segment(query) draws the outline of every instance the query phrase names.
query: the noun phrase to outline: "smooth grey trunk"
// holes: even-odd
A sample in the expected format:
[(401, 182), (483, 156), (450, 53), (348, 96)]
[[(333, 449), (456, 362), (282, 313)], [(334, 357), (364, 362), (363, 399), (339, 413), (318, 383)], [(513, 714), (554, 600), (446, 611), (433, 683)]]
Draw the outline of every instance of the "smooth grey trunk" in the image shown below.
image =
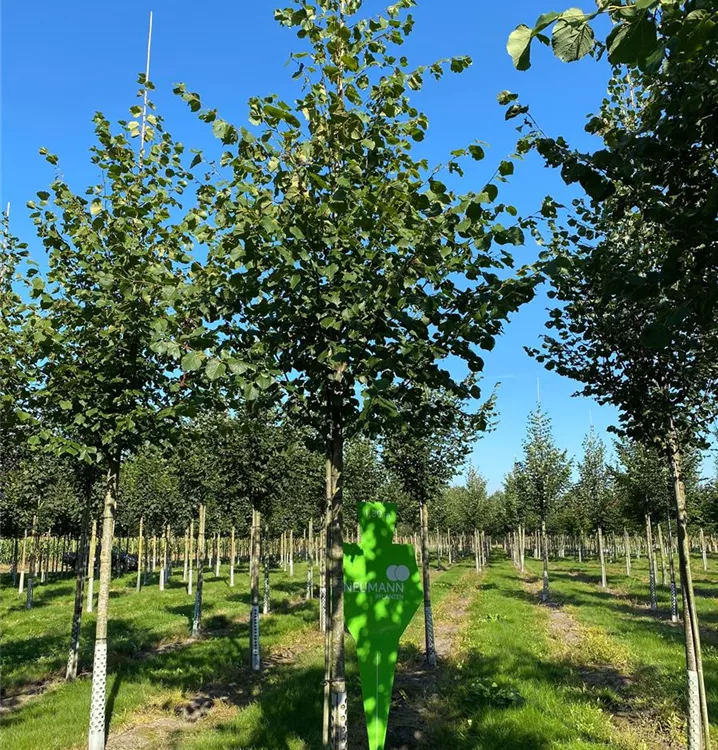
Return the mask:
[(652, 536), (652, 527), (650, 514), (645, 516), (646, 524), (647, 556), (649, 571), (650, 608), (655, 611), (657, 609), (656, 594), (656, 589), (655, 568), (653, 559), (654, 555)]
[[(325, 675), (328, 679), (328, 691), (325, 687), (323, 738), (323, 745), (334, 750), (346, 750), (348, 743), (347, 696), (345, 670), (344, 629), (343, 554), (343, 461), (344, 445), (343, 422), (343, 395), (341, 389), (341, 373), (336, 373), (335, 378), (328, 386), (328, 405), (331, 429), (327, 436), (326, 451), (326, 500), (327, 522), (326, 559), (329, 615), (325, 637)], [(325, 732), (328, 718), (329, 733)]]
[(106, 477), (105, 495), (103, 513), (99, 587), (92, 679), (90, 716), (88, 742), (88, 750), (104, 750), (105, 742), (106, 720), (105, 698), (107, 665), (107, 633), (109, 614), (108, 608), (111, 571), (113, 538), (120, 464), (120, 459), (118, 454), (109, 459)]
[(258, 510), (252, 509), (252, 528), (253, 528), (250, 563), (251, 585), (250, 639), (250, 664), (252, 671), (259, 671), (261, 667), (259, 620), (259, 575), (260, 553), (260, 514)]
[[(430, 572), (428, 507), (426, 501), (420, 501), (420, 538), (422, 561), (422, 573), (424, 604), (425, 644), (425, 662), (431, 668), (436, 668), (437, 660), (431, 601), (431, 591)], [(451, 565), (451, 550), (449, 541), (448, 557)]]
[(197, 571), (197, 583), (195, 596), (192, 631), (192, 637), (198, 637), (200, 633), (201, 625), (204, 570), (205, 564), (205, 520), (206, 510), (204, 504), (200, 504), (199, 511), (198, 533), (197, 546), (197, 559), (196, 563)]
[(87, 542), (89, 518), (90, 495), (89, 490), (86, 494), (81, 525), (81, 534), (76, 553), (76, 574), (74, 607), (71, 631), (70, 644), (66, 668), (65, 681), (73, 681), (77, 675), (79, 655), (79, 649), (83, 603), (85, 570), (87, 550)]
[(624, 527), (624, 548), (626, 564), (626, 575), (629, 576), (631, 575), (631, 564), (630, 545), (630, 541), (628, 533)]
[(667, 580), (667, 576), (666, 557), (664, 551), (664, 543), (662, 531), (660, 523), (657, 524), (658, 540), (658, 548), (660, 557), (661, 569), (661, 585), (665, 587)]
[(289, 573), (290, 577), (294, 577), (294, 542), (293, 529), (290, 529), (289, 534)]
[(672, 528), (671, 530), (670, 512), (667, 512), (667, 538), (669, 565), (670, 581), (671, 616), (672, 623), (678, 622), (677, 591), (675, 571), (673, 549)]
[(708, 570), (707, 552), (706, 545), (703, 528), (701, 527), (699, 530), (700, 545), (701, 549), (703, 568), (704, 572)]
[(313, 520), (310, 518), (307, 541), (307, 575), (305, 599), (310, 601), (313, 597)]
[(34, 578), (36, 574), (37, 559), (39, 550), (39, 540), (36, 527), (37, 525), (37, 517), (35, 514), (32, 521), (31, 534), (30, 560), (29, 560), (25, 609), (31, 609), (33, 605), (33, 590)]
[(220, 569), (221, 559), (220, 550), (221, 540), (220, 535), (218, 532), (216, 535), (216, 548), (215, 571), (215, 577), (219, 578), (220, 574)]
[[(669, 457), (670, 466), (673, 479), (676, 508), (679, 563), (681, 577), (684, 609), (683, 617), (686, 648), (686, 665), (688, 685), (689, 714), (688, 721), (688, 735), (689, 747), (700, 747), (700, 740), (696, 741), (696, 732), (700, 732), (705, 748), (710, 748), (710, 728), (703, 672), (701, 641), (692, 577), (687, 524), (688, 526), (685, 498), (685, 490), (682, 479), (681, 457), (676, 436), (672, 433)], [(699, 721), (697, 727), (695, 719), (696, 692), (698, 693)]]
[(601, 587), (606, 589), (607, 585), (606, 565), (605, 561), (604, 544), (602, 528), (599, 525), (598, 530), (598, 540), (599, 552), (601, 571)]
[(549, 574), (548, 570), (549, 566), (547, 537), (545, 520), (541, 522), (541, 540), (540, 544), (542, 553), (543, 565), (543, 581), (541, 599), (544, 602), (548, 601), (550, 597)]

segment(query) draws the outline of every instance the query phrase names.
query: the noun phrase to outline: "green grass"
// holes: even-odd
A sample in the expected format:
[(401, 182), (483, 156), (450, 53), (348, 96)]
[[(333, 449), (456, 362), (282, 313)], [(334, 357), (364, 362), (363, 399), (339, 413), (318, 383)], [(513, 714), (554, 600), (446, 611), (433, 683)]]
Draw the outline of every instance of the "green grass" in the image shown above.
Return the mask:
[[(132, 575), (114, 581), (111, 593), (107, 698), (108, 712), (114, 729), (136, 710), (172, 705), (181, 700), (181, 696), (198, 690), (212, 682), (232, 682), (243, 678), (248, 660), (248, 623), (249, 599), (244, 571), (236, 574), (236, 587), (230, 588), (225, 577), (205, 577), (203, 626), (211, 632), (208, 638), (170, 652), (134, 659), (137, 653), (168, 640), (183, 640), (188, 638), (193, 605), (177, 575), (162, 594), (152, 585), (135, 594)], [(67, 581), (57, 581), (37, 588), (36, 606), (28, 613), (14, 591), (3, 589), (3, 630), (1, 643), (5, 685), (16, 689), (29, 680), (53, 678), (64, 665), (72, 603)], [(90, 679), (81, 679), (72, 685), (63, 684), (2, 719), (4, 749), (66, 748), (82, 743), (88, 726)], [(284, 637), (297, 637), (313, 627), (316, 616), (316, 601), (262, 620), (262, 647), (268, 649)], [(285, 608), (289, 597), (301, 595), (304, 589), (304, 565), (297, 565), (293, 579), (278, 571), (272, 573), (273, 608), (278, 612)], [(90, 667), (95, 615), (84, 614), (82, 664)], [(222, 629), (221, 637), (210, 637), (213, 629)]]
[(556, 659), (547, 635), (548, 613), (524, 587), (512, 565), (495, 551), (493, 562), (485, 575), (479, 595), (469, 609), (469, 619), (454, 669), (443, 670), (440, 698), (431, 705), (432, 728), (429, 746), (477, 750), (501, 748), (532, 749), (637, 748), (621, 741), (612, 727), (608, 714), (594, 695), (583, 689), (571, 666)]
[[(657, 593), (658, 610), (653, 614), (648, 606), (650, 601), (647, 560), (632, 561), (632, 574), (630, 578), (625, 575), (625, 563), (621, 561), (608, 565), (608, 591), (600, 588), (600, 565), (594, 560), (579, 564), (572, 560), (552, 561), (550, 568), (552, 598), (566, 606), (568, 611), (582, 624), (603, 634), (615, 647), (619, 647), (627, 653), (637, 684), (634, 688), (638, 704), (652, 708), (668, 731), (680, 733), (685, 699), (685, 665), (683, 627), (670, 622), (670, 590), (660, 585), (660, 563)], [(718, 559), (714, 555), (705, 574), (698, 556), (691, 560), (703, 643), (704, 671), (713, 737), (718, 737)], [(540, 575), (541, 563), (528, 559), (526, 568), (536, 575)]]
[[(680, 733), (683, 698), (683, 652), (681, 628), (669, 624), (667, 591), (660, 588), (658, 617), (643, 606), (648, 600), (645, 559), (634, 563), (634, 576), (626, 580), (622, 562), (609, 566), (609, 592), (600, 589), (596, 562), (551, 561), (552, 593), (581, 628), (582, 646), (567, 654), (549, 633), (549, 609), (540, 605), (498, 549), (489, 568), (477, 579), (470, 560), (433, 574), (432, 595), (438, 635), (442, 623), (451, 620), (456, 600), (465, 596), (470, 603), (452, 653), (438, 670), (438, 695), (428, 699), (422, 714), (426, 726), (423, 747), (465, 750), (581, 750), (585, 748), (651, 749), (629, 730), (617, 731), (610, 717), (620, 696), (609, 686), (585, 687), (585, 673), (608, 661), (636, 678), (630, 688), (634, 705), (657, 711), (663, 726)], [(302, 599), (306, 567), (297, 564), (294, 579), (279, 570), (272, 573), (273, 615), (261, 619), (263, 653), (290, 651), (287, 663), (277, 663), (259, 679), (248, 672), (248, 585), (246, 568), (237, 572), (235, 589), (229, 588), (225, 575), (205, 578), (205, 638), (171, 651), (136, 658), (138, 653), (169, 641), (184, 641), (189, 633), (192, 603), (177, 575), (163, 594), (154, 583), (136, 595), (133, 575), (112, 582), (108, 700), (111, 739), (129, 727), (157, 739), (144, 746), (196, 750), (231, 748), (306, 750), (320, 746), (323, 664), (322, 639), (317, 630), (317, 601), (290, 607), (288, 601)], [(4, 586), (1, 596), (3, 685), (11, 692), (34, 680), (58, 677), (64, 666), (72, 605), (72, 580), (59, 580), (37, 588), (35, 609), (24, 611), (24, 599)], [(90, 681), (85, 677), (70, 685), (61, 684), (2, 719), (3, 750), (59, 750), (84, 747), (87, 727)], [(712, 717), (718, 714), (718, 655), (715, 648), (718, 624), (718, 559), (714, 557), (707, 575), (696, 561), (695, 570), (701, 622), (705, 630), (705, 667)], [(212, 685), (234, 686), (228, 702), (218, 703), (205, 719), (191, 725), (175, 720), (175, 708), (186, 704), (190, 696)], [(346, 638), (351, 745), (361, 747), (363, 724), (358, 673), (352, 639)], [(421, 608), (402, 639), (399, 660), (404, 664), (420, 662), (423, 648), (423, 613)], [(95, 615), (84, 614), (82, 666), (90, 668)], [(539, 573), (541, 564), (527, 559), (528, 574)]]

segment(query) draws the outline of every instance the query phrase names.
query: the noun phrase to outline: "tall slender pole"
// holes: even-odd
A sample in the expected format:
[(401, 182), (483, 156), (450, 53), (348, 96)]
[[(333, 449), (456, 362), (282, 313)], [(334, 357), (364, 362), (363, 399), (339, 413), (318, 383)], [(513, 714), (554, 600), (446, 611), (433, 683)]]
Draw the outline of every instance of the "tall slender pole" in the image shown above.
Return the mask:
[(150, 70), (151, 44), (152, 36), (153, 14), (150, 10), (149, 19), (149, 25), (145, 77), (145, 82), (143, 96), (143, 103), (142, 118), (140, 132), (140, 141), (139, 162), (140, 170), (143, 164), (145, 139), (146, 133), (146, 117), (148, 101), (147, 84), (149, 80)]

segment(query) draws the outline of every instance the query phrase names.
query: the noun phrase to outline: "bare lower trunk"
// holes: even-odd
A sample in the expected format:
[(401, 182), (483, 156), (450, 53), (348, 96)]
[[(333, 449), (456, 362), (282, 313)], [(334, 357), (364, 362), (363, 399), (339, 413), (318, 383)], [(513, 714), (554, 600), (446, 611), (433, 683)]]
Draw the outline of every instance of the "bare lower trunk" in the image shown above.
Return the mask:
[(260, 554), (260, 512), (253, 508), (252, 515), (252, 524), (253, 528), (250, 566), (251, 576), (251, 602), (250, 625), (250, 663), (252, 671), (259, 671), (261, 667), (259, 623), (259, 576)]
[(330, 397), (331, 419), (331, 435), (327, 445), (327, 490), (328, 528), (326, 554), (330, 617), (328, 624), (328, 657), (329, 695), (325, 695), (325, 715), (328, 707), (330, 718), (329, 746), (333, 750), (344, 750), (347, 746), (348, 738), (347, 715), (347, 697), (345, 675), (344, 636), (343, 555), (343, 494), (342, 490), (343, 450), (342, 396), (334, 393)]
[(197, 582), (194, 607), (192, 633), (192, 637), (198, 637), (200, 633), (202, 609), (204, 567), (205, 563), (205, 507), (202, 503), (199, 508), (198, 538), (197, 543)]
[[(425, 646), (425, 662), (431, 668), (435, 668), (437, 662), (431, 603), (430, 582), (430, 573), (428, 509), (426, 502), (420, 502), (420, 514), (421, 534), (420, 538), (422, 561), (422, 572), (424, 599)], [(449, 550), (449, 557), (452, 555)]]
[(119, 455), (110, 458), (106, 478), (105, 497), (103, 514), (99, 588), (92, 680), (90, 717), (88, 743), (89, 750), (104, 750), (106, 725), (105, 714), (105, 703), (107, 660), (107, 638), (109, 594), (111, 571), (113, 538), (120, 464)]
[(703, 675), (701, 641), (692, 577), (687, 529), (687, 516), (684, 489), (681, 470), (681, 456), (675, 436), (671, 436), (670, 466), (673, 478), (676, 507), (679, 563), (681, 575), (684, 610), (683, 614), (686, 649), (686, 663), (688, 686), (689, 713), (688, 718), (688, 740), (689, 748), (701, 748), (701, 738), (705, 748), (710, 748), (710, 727), (708, 719), (707, 702)]
[(677, 591), (673, 551), (673, 542), (670, 515), (667, 511), (667, 538), (669, 565), (670, 581), (671, 615), (672, 622), (678, 622)]
[(18, 594), (22, 595), (24, 588), (26, 569), (26, 564), (27, 542), (28, 534), (27, 529), (25, 529), (22, 550), (22, 556), (20, 572), (19, 579)]
[(630, 541), (628, 533), (624, 527), (624, 548), (626, 564), (626, 575), (629, 576), (631, 575), (631, 566), (630, 545)]
[(39, 550), (39, 536), (36, 529), (37, 523), (37, 516), (35, 515), (32, 522), (30, 545), (30, 556), (27, 583), (25, 609), (31, 609), (33, 605), (33, 599), (34, 593), (33, 589), (36, 572), (37, 562)]
[(65, 680), (70, 681), (74, 680), (77, 674), (79, 655), (79, 648), (83, 602), (85, 570), (87, 550), (87, 533), (88, 529), (90, 497), (88, 492), (85, 498), (81, 529), (81, 535), (76, 554), (76, 575), (74, 609), (71, 630), (71, 634)]
[(646, 528), (647, 550), (647, 555), (649, 571), (650, 608), (655, 611), (657, 609), (656, 592), (655, 567), (653, 557), (655, 552), (653, 548), (652, 531), (652, 527), (650, 515), (646, 515)]

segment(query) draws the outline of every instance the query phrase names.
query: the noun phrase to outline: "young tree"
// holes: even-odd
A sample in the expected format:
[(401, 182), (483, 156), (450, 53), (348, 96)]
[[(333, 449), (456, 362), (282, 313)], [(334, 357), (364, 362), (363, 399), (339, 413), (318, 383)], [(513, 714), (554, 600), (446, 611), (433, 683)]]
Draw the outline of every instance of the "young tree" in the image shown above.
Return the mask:
[(401, 427), (388, 435), (384, 441), (383, 459), (389, 471), (395, 476), (403, 490), (418, 510), (421, 536), (421, 557), (424, 594), (425, 654), (427, 665), (436, 667), (436, 656), (430, 588), (429, 529), (429, 503), (438, 499), (465, 460), (471, 449), (471, 442), (480, 430), (487, 428), (488, 419), (493, 409), (493, 397), (477, 415), (469, 415), (462, 408), (463, 404), (441, 392), (428, 394), (422, 409), (414, 414), (414, 419), (405, 421)]
[(578, 466), (578, 479), (575, 489), (576, 498), (580, 506), (585, 508), (590, 527), (598, 537), (599, 556), (601, 568), (601, 584), (603, 588), (607, 587), (604, 541), (604, 532), (615, 531), (617, 521), (618, 507), (611, 485), (610, 473), (605, 458), (605, 446), (592, 427), (583, 441), (583, 456)]
[(551, 420), (539, 405), (529, 416), (527, 434), (523, 444), (523, 459), (516, 464), (517, 495), (521, 503), (534, 512), (540, 524), (543, 567), (543, 579), (542, 600), (547, 602), (550, 596), (549, 581), (549, 554), (546, 527), (547, 517), (555, 508), (569, 486), (571, 474), (571, 462), (565, 451), (561, 451), (555, 444), (551, 429)]
[[(120, 463), (148, 439), (156, 439), (190, 409), (188, 379), (176, 373), (180, 350), (152, 349), (153, 332), (166, 326), (169, 310), (182, 311), (188, 248), (192, 243), (189, 218), (175, 220), (181, 210), (179, 198), (193, 177), (182, 165), (183, 147), (164, 132), (161, 119), (150, 113), (146, 121), (120, 122), (120, 132), (114, 133), (107, 118), (98, 113), (94, 118), (97, 143), (92, 149), (92, 162), (102, 174), (102, 181), (87, 190), (88, 199), (74, 193), (58, 173), (50, 192), (38, 192), (39, 202), (29, 202), (38, 234), (48, 254), (47, 287), (37, 276), (33, 281), (33, 293), (43, 311), (33, 330), (43, 374), (35, 392), (48, 427), (34, 438), (59, 452), (104, 467), (105, 482), (100, 573), (89, 739), (90, 750), (102, 750), (105, 742), (105, 696), (110, 568)], [(139, 157), (130, 140), (142, 130), (144, 136)], [(49, 164), (58, 165), (57, 157), (42, 150)], [(141, 77), (141, 97), (152, 85)], [(130, 110), (138, 118), (143, 110), (138, 105)]]
[[(206, 316), (221, 343), (218, 354), (205, 361), (204, 347), (195, 347), (184, 362), (189, 369), (204, 367), (211, 378), (231, 374), (248, 400), (277, 389), (287, 412), (303, 417), (324, 439), (327, 468), (328, 563), (331, 586), (331, 631), (327, 667), (333, 716), (331, 745), (341, 748), (347, 742), (344, 658), (342, 526), (343, 520), (342, 472), (345, 439), (359, 433), (377, 434), (422, 401), (425, 388), (444, 388), (462, 397), (480, 397), (479, 387), (456, 380), (441, 363), (453, 354), (476, 373), (484, 366), (476, 347), (490, 350), (508, 315), (533, 296), (533, 277), (507, 275), (513, 261), (505, 246), (523, 242), (521, 226), (501, 226), (498, 217), (515, 215), (515, 209), (496, 202), (498, 191), (495, 181), (466, 194), (458, 194), (442, 180), (442, 172), (461, 177), (460, 157), (484, 158), (479, 144), (455, 151), (444, 166), (413, 157), (411, 145), (425, 138), (428, 119), (411, 105), (408, 93), (421, 89), (427, 77), (440, 78), (446, 68), (460, 73), (471, 61), (460, 57), (413, 69), (395, 51), (413, 28), (413, 18), (405, 13), (415, 0), (400, 0), (383, 15), (360, 19), (361, 0), (302, 1), (275, 13), (280, 24), (294, 28), (309, 47), (294, 58), (302, 95), (291, 105), (272, 96), (250, 100), (252, 132), (221, 119), (215, 109), (199, 113), (227, 148), (219, 162), (230, 172), (226, 180), (204, 196), (211, 219), (201, 230), (211, 250), (205, 276)], [(201, 110), (200, 96), (179, 85), (177, 89), (193, 110)], [(511, 161), (500, 166), (501, 175), (514, 171)]]

